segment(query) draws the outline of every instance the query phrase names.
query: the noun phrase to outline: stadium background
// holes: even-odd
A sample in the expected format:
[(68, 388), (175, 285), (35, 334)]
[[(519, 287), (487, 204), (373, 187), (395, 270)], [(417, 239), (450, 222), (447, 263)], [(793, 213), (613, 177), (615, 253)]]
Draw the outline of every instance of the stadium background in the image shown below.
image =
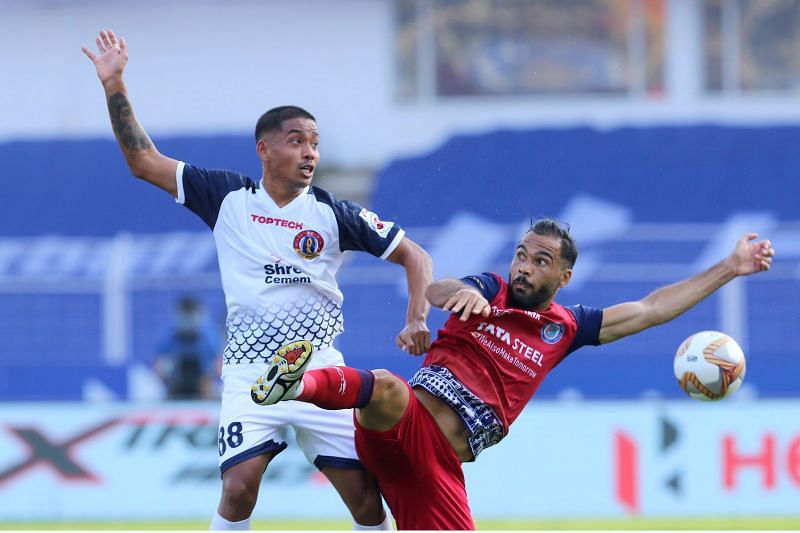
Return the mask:
[[(800, 223), (797, 146), (800, 123), (800, 2), (787, 0), (497, 0), (314, 0), (302, 3), (238, 0), (112, 2), (51, 0), (0, 1), (0, 52), (5, 76), (0, 88), (0, 192), (4, 201), (0, 219), (0, 487), (0, 527), (30, 520), (206, 520), (217, 499), (215, 401), (168, 402), (151, 366), (157, 344), (171, 324), (175, 301), (188, 294), (204, 302), (210, 320), (222, 328), (224, 305), (211, 235), (201, 222), (161, 192), (131, 178), (113, 139), (95, 70), (79, 50), (102, 28), (114, 28), (132, 47), (126, 78), (136, 114), (163, 153), (195, 164), (260, 174), (250, 132), (257, 117), (269, 107), (292, 102), (316, 114), (323, 139), (317, 184), (369, 207), (386, 219), (397, 220), (434, 256), (436, 276), (507, 270), (512, 245), (531, 217), (550, 214), (570, 223), (581, 250), (575, 276), (559, 301), (601, 306), (641, 296), (660, 285), (683, 278), (724, 256), (741, 233), (753, 229), (772, 239), (779, 254), (771, 273), (735, 282), (672, 323), (603, 348), (582, 350), (551, 375), (504, 444), (466, 468), (475, 515), (479, 520), (550, 520), (611, 518), (623, 520), (694, 517), (751, 517), (761, 529), (773, 523), (797, 525), (800, 484), (799, 359)], [(408, 377), (419, 364), (392, 345), (404, 317), (403, 272), (391, 265), (354, 254), (341, 271), (347, 331), (337, 341), (352, 367), (387, 367)], [(688, 333), (715, 328), (735, 336), (749, 357), (745, 388), (724, 404), (701, 406), (683, 398), (671, 374), (672, 353)], [(258, 519), (314, 518), (347, 527), (345, 508), (298, 454), (287, 451), (276, 463), (255, 514)], [(286, 508), (272, 498), (307, 498), (314, 494), (315, 510)], [(434, 331), (446, 317), (433, 310), (429, 324)], [(496, 472), (508, 472), (499, 498)]]

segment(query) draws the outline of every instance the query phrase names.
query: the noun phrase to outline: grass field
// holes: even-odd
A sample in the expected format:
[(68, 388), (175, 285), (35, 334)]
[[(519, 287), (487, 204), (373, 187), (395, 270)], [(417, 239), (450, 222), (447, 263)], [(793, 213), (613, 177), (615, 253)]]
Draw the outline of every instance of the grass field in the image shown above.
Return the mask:
[[(579, 520), (476, 520), (476, 525), (479, 530), (667, 530), (671, 531), (686, 530), (791, 530), (800, 531), (800, 516), (792, 517), (748, 518), (691, 518), (613, 519)], [(0, 530), (208, 530), (208, 520), (189, 521), (140, 522), (134, 521), (94, 522), (0, 522)], [(289, 520), (278, 521), (254, 520), (253, 529), (262, 530), (352, 530), (352, 523), (348, 521)]]

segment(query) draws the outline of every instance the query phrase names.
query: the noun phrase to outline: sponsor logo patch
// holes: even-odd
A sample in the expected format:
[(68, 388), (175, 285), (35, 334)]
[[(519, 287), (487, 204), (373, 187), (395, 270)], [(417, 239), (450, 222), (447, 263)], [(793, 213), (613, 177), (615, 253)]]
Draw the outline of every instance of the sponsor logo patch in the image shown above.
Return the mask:
[(366, 221), (370, 229), (377, 233), (380, 237), (385, 238), (387, 237), (389, 232), (394, 225), (394, 222), (384, 222), (379, 219), (378, 215), (366, 209), (362, 209), (359, 215), (362, 219)]
[(313, 259), (319, 256), (324, 246), (324, 239), (320, 234), (312, 230), (304, 230), (296, 235), (293, 242), (293, 247), (297, 254), (306, 259)]
[(268, 225), (272, 225), (289, 228), (290, 229), (296, 229), (303, 230), (303, 223), (289, 220), (270, 217), (255, 214), (251, 214), (251, 220), (256, 223)]
[(559, 323), (551, 322), (547, 322), (541, 329), (541, 337), (543, 341), (549, 344), (555, 344), (560, 341), (563, 335), (565, 329), (563, 324)]

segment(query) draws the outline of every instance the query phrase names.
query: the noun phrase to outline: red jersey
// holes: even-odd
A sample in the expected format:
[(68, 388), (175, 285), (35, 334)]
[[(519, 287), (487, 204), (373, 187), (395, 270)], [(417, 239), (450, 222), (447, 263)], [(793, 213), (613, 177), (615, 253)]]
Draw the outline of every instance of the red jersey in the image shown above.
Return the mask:
[(457, 314), (451, 315), (431, 346), (422, 366), (436, 365), (448, 368), (458, 380), (490, 407), (500, 419), (506, 432), (536, 391), (546, 375), (571, 352), (587, 344), (599, 345), (599, 332), (602, 319), (602, 310), (578, 305), (566, 307), (554, 302), (544, 311), (536, 312), (510, 307), (508, 301), (508, 286), (501, 277), (493, 272), (461, 279), (466, 283), (480, 290), (491, 306), (491, 315), (487, 318), (476, 314), (465, 322), (460, 321)]

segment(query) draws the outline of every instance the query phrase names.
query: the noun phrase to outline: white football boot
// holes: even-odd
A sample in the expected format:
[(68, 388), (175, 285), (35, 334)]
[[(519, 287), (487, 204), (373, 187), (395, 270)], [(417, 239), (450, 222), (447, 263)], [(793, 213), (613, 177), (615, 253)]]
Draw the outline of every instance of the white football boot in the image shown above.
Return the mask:
[(281, 347), (272, 357), (264, 374), (259, 377), (251, 387), (251, 398), (257, 405), (271, 405), (283, 400), (293, 399), (312, 355), (313, 347), (308, 340), (298, 340)]

